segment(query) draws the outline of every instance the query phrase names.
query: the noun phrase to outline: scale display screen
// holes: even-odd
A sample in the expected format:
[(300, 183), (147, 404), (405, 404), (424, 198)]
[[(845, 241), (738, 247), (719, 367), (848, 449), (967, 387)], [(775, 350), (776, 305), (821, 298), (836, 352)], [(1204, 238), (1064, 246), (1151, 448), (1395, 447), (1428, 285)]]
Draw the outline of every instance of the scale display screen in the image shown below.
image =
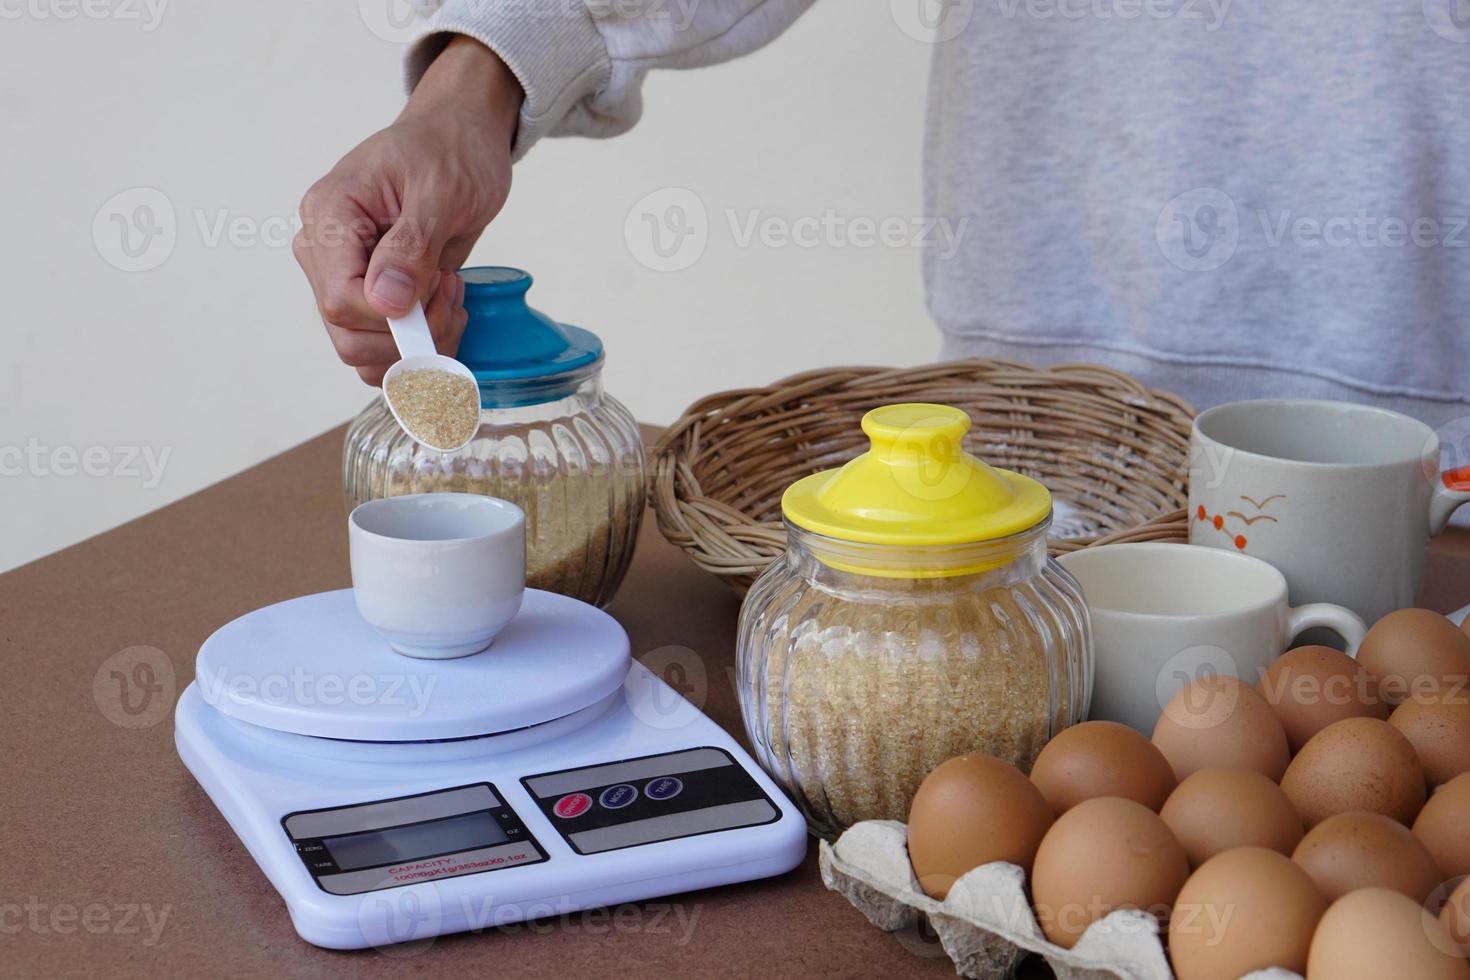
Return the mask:
[(325, 892), (336, 895), (351, 895), (429, 880), (473, 874), (539, 863), (549, 859), (521, 820), (490, 783), (478, 783), (425, 793), (289, 814), (282, 819), (282, 826), (307, 870)]
[(503, 843), (511, 839), (489, 812), (480, 811), (389, 829), (325, 838), (321, 841), (341, 872), (405, 861), (450, 852), (464, 851)]

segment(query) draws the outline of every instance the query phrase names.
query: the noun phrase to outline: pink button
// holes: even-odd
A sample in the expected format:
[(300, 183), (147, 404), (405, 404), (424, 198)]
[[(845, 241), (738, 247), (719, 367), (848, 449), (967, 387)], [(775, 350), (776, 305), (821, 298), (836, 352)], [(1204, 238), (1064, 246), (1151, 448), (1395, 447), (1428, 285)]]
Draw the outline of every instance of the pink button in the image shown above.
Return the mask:
[(563, 797), (554, 804), (553, 811), (559, 818), (574, 818), (586, 812), (592, 805), (592, 798), (584, 793), (573, 793)]

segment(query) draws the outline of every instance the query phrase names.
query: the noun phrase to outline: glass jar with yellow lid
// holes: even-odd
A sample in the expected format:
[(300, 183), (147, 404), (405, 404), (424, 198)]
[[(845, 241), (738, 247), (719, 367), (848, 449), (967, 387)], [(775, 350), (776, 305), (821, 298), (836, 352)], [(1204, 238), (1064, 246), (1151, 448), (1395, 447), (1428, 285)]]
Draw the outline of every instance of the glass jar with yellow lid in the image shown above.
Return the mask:
[(759, 760), (801, 807), (813, 832), (828, 837), (865, 818), (905, 820), (913, 794), (928, 771), (952, 756), (981, 751), (1009, 760), (1026, 772), (1049, 737), (1086, 716), (1093, 671), (1090, 625), (1081, 590), (1073, 578), (1047, 554), (1051, 493), (1033, 478), (987, 466), (961, 446), (971, 421), (963, 411), (938, 404), (901, 404), (874, 409), (861, 420), (871, 449), (839, 469), (814, 474), (788, 487), (782, 499), (789, 549), (756, 580), (742, 606), (738, 643), (738, 684), (744, 723)]

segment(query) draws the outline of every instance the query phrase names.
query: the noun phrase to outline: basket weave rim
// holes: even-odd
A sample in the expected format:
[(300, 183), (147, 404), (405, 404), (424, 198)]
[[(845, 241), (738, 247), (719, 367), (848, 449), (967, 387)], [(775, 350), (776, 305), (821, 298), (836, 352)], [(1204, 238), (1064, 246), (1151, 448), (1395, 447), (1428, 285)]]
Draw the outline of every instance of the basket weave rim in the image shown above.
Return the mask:
[[(757, 504), (783, 476), (760, 470), (774, 460), (792, 468), (781, 452), (784, 446), (853, 438), (851, 418), (840, 410), (905, 399), (883, 391), (896, 386), (922, 390), (924, 397), (906, 399), (943, 402), (945, 384), (953, 385), (952, 398), (985, 415), (987, 432), (1003, 428), (1007, 415), (1018, 421), (1007, 451), (1042, 466), (1057, 466), (1080, 436), (1118, 447), (1118, 458), (1086, 459), (1091, 488), (1128, 506), (1114, 508), (1118, 524), (1125, 512), (1153, 511), (1147, 519), (1092, 537), (1050, 541), (1054, 555), (1096, 544), (1138, 540), (1175, 541), (1188, 538), (1182, 473), (1167, 479), (1129, 463), (1127, 453), (1148, 461), (1163, 440), (1186, 456), (1194, 408), (1178, 394), (1151, 388), (1119, 370), (1095, 364), (1070, 363), (1041, 368), (1004, 360), (959, 360), (907, 368), (842, 366), (798, 372), (767, 385), (716, 392), (698, 399), (660, 435), (651, 450), (651, 494), (659, 531), (700, 565), (741, 591), (769, 562), (786, 551), (786, 532), (780, 519), (758, 520), (737, 504)], [(740, 458), (754, 475), (745, 481), (724, 475), (722, 485), (708, 491), (699, 478), (698, 469), (718, 458), (727, 446), (743, 438), (754, 439), (759, 455)], [(842, 448), (801, 461), (821, 470), (852, 456)], [(1078, 479), (1051, 478), (1052, 490), (1077, 490), (1084, 484)], [(1130, 423), (1110, 426), (1105, 417), (1113, 411)], [(1035, 390), (1038, 402), (1017, 404)], [(785, 434), (774, 441), (767, 433), (775, 428)], [(728, 500), (714, 496), (726, 488)]]

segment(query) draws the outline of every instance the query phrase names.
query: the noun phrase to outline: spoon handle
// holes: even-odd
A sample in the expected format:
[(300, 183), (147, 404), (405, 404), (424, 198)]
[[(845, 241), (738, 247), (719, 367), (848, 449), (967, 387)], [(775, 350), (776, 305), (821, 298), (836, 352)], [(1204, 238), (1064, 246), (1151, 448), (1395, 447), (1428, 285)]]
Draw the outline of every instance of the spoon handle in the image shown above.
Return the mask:
[(388, 318), (389, 327), (398, 348), (401, 357), (406, 358), (427, 355), (436, 355), (437, 351), (421, 303), (416, 302), (412, 310), (402, 318)]

